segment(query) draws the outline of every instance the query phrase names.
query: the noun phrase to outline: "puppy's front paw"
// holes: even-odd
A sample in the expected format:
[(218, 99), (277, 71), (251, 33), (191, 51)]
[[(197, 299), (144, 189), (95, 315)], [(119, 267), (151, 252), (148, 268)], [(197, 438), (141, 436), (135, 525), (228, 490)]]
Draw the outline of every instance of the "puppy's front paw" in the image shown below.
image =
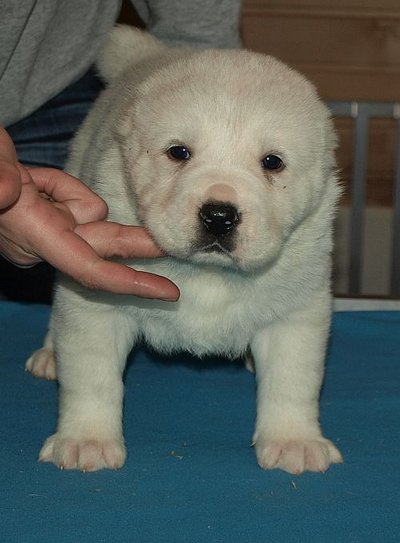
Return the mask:
[(314, 440), (283, 440), (257, 439), (255, 445), (258, 462), (263, 469), (270, 469), (279, 468), (292, 474), (298, 475), (305, 471), (320, 472), (325, 472), (332, 463), (339, 463), (343, 462), (341, 454), (335, 446), (328, 439), (322, 438)]
[(44, 462), (52, 462), (61, 469), (77, 469), (85, 472), (96, 471), (102, 469), (118, 469), (122, 467), (126, 458), (126, 450), (122, 440), (108, 439), (83, 439), (63, 438), (56, 434), (46, 440), (39, 454), (39, 461)]
[(54, 350), (44, 347), (36, 351), (35, 351), (27, 361), (25, 366), (26, 370), (32, 373), (35, 377), (42, 378), (49, 380), (56, 380), (57, 376), (56, 371), (56, 365), (54, 355)]

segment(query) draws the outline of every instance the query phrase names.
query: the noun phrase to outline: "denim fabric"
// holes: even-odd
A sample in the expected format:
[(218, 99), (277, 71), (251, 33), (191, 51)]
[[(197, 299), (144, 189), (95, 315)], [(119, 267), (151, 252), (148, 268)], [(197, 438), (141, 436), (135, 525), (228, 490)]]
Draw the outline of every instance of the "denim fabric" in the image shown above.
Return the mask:
[(54, 167), (62, 169), (65, 164), (71, 139), (82, 122), (93, 102), (103, 88), (102, 82), (92, 68), (80, 79), (68, 87), (29, 116), (6, 128), (16, 147), (19, 159), (23, 163), (29, 165)]
[[(85, 117), (91, 105), (103, 87), (101, 80), (96, 76), (94, 70), (90, 70), (87, 74), (67, 88), (29, 116), (6, 128), (16, 146), (18, 156), (20, 161), (27, 165), (63, 168), (67, 158), (70, 141)], [(20, 269), (0, 257), (0, 299), (46, 303), (51, 301), (54, 278), (54, 270), (48, 263), (42, 263), (30, 269)]]

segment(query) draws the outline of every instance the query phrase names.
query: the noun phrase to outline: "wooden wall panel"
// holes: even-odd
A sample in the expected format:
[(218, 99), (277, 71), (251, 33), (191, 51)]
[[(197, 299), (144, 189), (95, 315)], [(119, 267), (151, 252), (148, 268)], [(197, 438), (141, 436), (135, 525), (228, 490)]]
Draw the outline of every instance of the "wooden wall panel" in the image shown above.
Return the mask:
[(386, 0), (379, 2), (379, 9), (376, 3), (368, 0), (343, 0), (335, 2), (325, 0), (302, 2), (294, 0), (243, 0), (242, 33), (244, 46), (277, 56), (306, 74), (317, 86), (322, 96), (327, 99), (396, 100), (400, 98), (400, 2), (396, 0)]

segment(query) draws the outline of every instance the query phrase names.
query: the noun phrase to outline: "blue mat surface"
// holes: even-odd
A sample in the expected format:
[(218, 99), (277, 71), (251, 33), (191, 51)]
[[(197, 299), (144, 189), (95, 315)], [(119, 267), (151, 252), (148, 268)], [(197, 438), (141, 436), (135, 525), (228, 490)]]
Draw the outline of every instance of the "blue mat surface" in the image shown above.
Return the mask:
[(0, 540), (9, 543), (71, 543), (158, 542), (329, 543), (400, 542), (400, 312), (336, 313), (334, 320), (328, 357), (326, 379), (321, 400), (321, 418), (325, 433), (339, 446), (345, 458), (344, 465), (333, 466), (326, 474), (307, 474), (295, 477), (280, 471), (263, 472), (257, 465), (254, 452), (250, 445), (255, 413), (255, 378), (240, 365), (217, 360), (198, 361), (184, 356), (178, 359), (160, 359), (143, 349), (133, 354), (126, 378), (125, 434), (129, 455), (123, 470), (92, 473), (61, 472), (52, 465), (35, 462), (41, 443), (55, 429), (57, 401), (57, 384), (35, 379), (24, 371), (25, 359), (41, 344), (49, 313), (48, 306), (0, 302), (0, 401), (2, 434), (0, 444)]

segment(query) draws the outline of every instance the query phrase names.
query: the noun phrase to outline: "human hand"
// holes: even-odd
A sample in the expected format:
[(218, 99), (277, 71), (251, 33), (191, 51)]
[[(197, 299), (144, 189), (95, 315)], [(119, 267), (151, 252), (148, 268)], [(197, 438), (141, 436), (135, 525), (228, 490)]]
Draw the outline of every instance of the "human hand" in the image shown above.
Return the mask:
[(174, 301), (179, 297), (179, 289), (166, 278), (132, 269), (122, 264), (105, 260), (110, 257), (133, 258), (153, 258), (163, 255), (143, 228), (103, 221), (107, 215), (106, 203), (77, 179), (59, 170), (48, 168), (26, 168), (18, 162), (14, 146), (6, 131), (0, 127), (0, 252), (9, 260), (20, 266), (28, 266), (44, 260), (87, 287), (112, 292)]

